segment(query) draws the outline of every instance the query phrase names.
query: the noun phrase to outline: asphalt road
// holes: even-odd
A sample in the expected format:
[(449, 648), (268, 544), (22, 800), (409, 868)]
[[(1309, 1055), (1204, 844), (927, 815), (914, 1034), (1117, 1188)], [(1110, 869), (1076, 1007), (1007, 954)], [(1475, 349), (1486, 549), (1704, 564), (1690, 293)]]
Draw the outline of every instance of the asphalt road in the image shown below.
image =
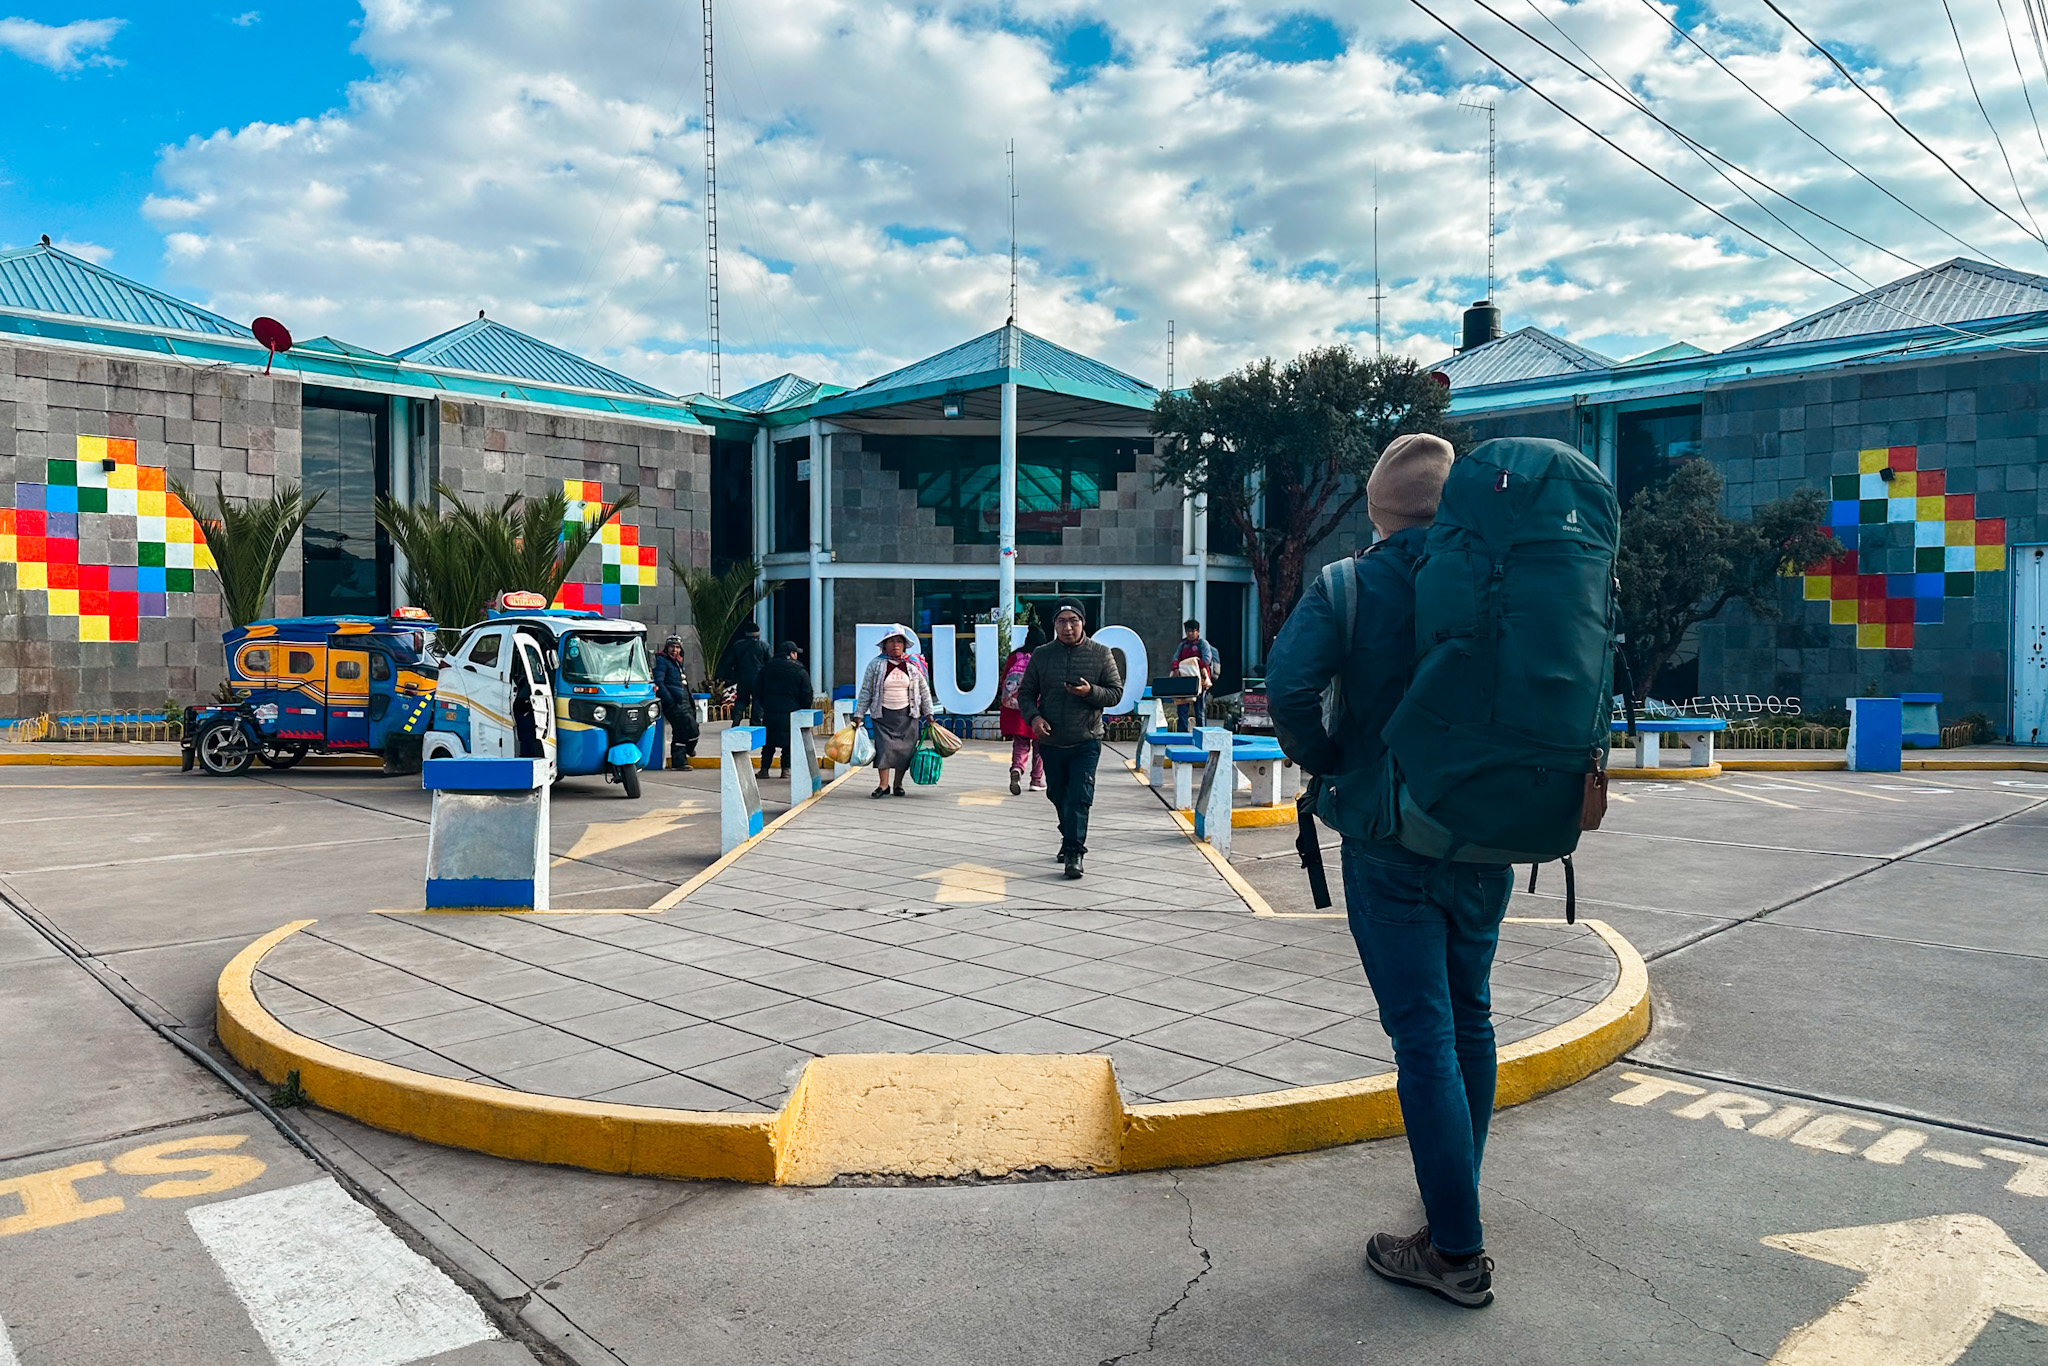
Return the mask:
[[(1403, 1141), (1189, 1171), (1065, 1181), (801, 1190), (638, 1180), (508, 1163), (398, 1139), (314, 1110), (288, 1114), (403, 1239), (349, 1225), (326, 1175), (21, 921), (0, 922), (0, 1192), (28, 1176), (47, 1212), (118, 1199), (122, 1207), (31, 1227), (0, 1193), (0, 1321), (20, 1363), (405, 1361), (838, 1362), (1727, 1362), (2040, 1363), (2048, 1353), (2048, 1122), (2038, 1092), (2048, 1068), (2048, 776), (1791, 774), (1632, 787), (1579, 857), (1580, 911), (1617, 925), (1650, 959), (1657, 1027), (1632, 1058), (1575, 1087), (1497, 1117), (1484, 1196), (1500, 1298), (1477, 1314), (1375, 1281), (1360, 1269), (1365, 1238), (1420, 1221)], [(166, 774), (0, 771), (0, 885), (193, 1039), (207, 1037), (212, 974), (251, 937), (301, 915), (416, 901), (424, 797), (365, 775), (309, 773), (235, 784)], [(556, 885), (589, 905), (646, 905), (716, 852), (712, 774), (666, 778), (631, 808), (606, 789), (559, 794)], [(268, 1259), (305, 1277), (412, 1287), (393, 1296), (425, 1305), (396, 1345), (316, 1355), (334, 1331), (258, 1270)], [(133, 1152), (180, 1139), (212, 1139), (169, 1158), (254, 1158), (262, 1172), (196, 1195), (146, 1194), (164, 1179)], [(1309, 910), (1288, 832), (1238, 832), (1234, 861), (1281, 911)], [(476, 1329), (518, 1335), (394, 1357)], [(1550, 875), (1516, 913), (1557, 914)], [(175, 1177), (215, 1184), (249, 1171), (229, 1163)], [(106, 1165), (54, 1197), (51, 1171)]]

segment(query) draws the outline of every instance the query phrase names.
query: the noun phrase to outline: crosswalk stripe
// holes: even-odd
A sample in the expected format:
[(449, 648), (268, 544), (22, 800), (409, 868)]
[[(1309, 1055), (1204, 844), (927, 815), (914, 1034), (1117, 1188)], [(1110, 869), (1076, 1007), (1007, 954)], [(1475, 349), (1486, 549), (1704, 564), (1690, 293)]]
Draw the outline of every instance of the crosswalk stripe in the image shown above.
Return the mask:
[(19, 1366), (19, 1360), (13, 1348), (7, 1330), (4, 1318), (0, 1318), (0, 1366)]
[(404, 1243), (329, 1178), (186, 1210), (188, 1222), (231, 1286), (279, 1366), (396, 1366), (500, 1336), (473, 1300), (447, 1276)]

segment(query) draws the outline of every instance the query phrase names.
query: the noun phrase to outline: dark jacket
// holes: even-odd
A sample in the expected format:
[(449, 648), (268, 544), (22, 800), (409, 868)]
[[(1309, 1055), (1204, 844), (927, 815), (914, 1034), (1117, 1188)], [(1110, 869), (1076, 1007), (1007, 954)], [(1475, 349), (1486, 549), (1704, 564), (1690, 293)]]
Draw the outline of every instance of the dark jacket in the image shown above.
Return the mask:
[(729, 643), (722, 655), (714, 672), (714, 676), (728, 683), (753, 687), (770, 655), (769, 647), (757, 636), (741, 636)]
[(693, 707), (693, 702), (688, 679), (680, 664), (665, 653), (655, 655), (652, 667), (652, 681), (665, 712)]
[(786, 658), (771, 659), (762, 667), (755, 684), (754, 695), (770, 733), (779, 736), (787, 734), (790, 712), (810, 708), (815, 698), (809, 673), (801, 664)]
[[(1103, 736), (1102, 711), (1119, 703), (1125, 684), (1112, 651), (1094, 640), (1085, 638), (1071, 648), (1055, 639), (1033, 651), (1019, 690), (1018, 706), (1027, 724), (1043, 716), (1053, 728), (1043, 744), (1064, 748)], [(1086, 697), (1069, 692), (1066, 685), (1072, 679), (1083, 679), (1092, 684)]]
[[(1354, 561), (1360, 592), (1350, 652), (1343, 652), (1341, 628), (1318, 575), (1293, 611), (1270, 652), (1266, 672), (1267, 701), (1276, 736), (1284, 752), (1310, 774), (1327, 779), (1317, 812), (1342, 834), (1362, 839), (1378, 806), (1377, 776), (1387, 749), (1381, 733), (1409, 685), (1416, 649), (1414, 567), (1425, 541), (1426, 527), (1399, 530)], [(1324, 727), (1323, 692), (1332, 680), (1342, 677), (1344, 705), (1332, 731)]]

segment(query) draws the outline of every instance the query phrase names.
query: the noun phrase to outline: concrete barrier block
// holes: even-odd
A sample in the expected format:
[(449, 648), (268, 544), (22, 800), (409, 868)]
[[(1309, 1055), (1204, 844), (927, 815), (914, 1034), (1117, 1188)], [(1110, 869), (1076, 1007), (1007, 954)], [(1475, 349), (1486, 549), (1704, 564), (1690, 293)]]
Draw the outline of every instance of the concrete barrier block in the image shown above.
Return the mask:
[(489, 758), (429, 759), (423, 767), (423, 786), (433, 793), (424, 903), (428, 909), (543, 911), (549, 908), (549, 790), (546, 760)]

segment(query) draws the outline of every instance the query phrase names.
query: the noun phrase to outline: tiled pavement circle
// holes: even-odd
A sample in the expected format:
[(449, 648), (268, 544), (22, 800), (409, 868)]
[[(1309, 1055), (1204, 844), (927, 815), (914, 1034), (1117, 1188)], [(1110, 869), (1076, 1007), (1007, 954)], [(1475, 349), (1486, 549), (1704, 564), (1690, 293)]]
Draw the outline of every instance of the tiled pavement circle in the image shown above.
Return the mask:
[[(1380, 1075), (1392, 1068), (1390, 1046), (1343, 920), (1255, 915), (1112, 752), (1104, 754), (1086, 879), (1066, 881), (1051, 856), (1057, 840), (1049, 804), (1040, 794), (1007, 795), (1007, 749), (972, 744), (947, 764), (946, 781), (906, 798), (869, 799), (866, 775), (854, 775), (667, 911), (540, 916), (390, 914), (326, 917), (272, 947), (252, 978), (257, 1001), (288, 1029), (352, 1054), (427, 1074), (553, 1097), (737, 1114), (778, 1110), (812, 1056), (883, 1053), (1107, 1054), (1127, 1105), (1256, 1094)], [(1503, 1045), (1579, 1016), (1616, 985), (1616, 954), (1589, 928), (1513, 921), (1504, 927), (1493, 989)]]

